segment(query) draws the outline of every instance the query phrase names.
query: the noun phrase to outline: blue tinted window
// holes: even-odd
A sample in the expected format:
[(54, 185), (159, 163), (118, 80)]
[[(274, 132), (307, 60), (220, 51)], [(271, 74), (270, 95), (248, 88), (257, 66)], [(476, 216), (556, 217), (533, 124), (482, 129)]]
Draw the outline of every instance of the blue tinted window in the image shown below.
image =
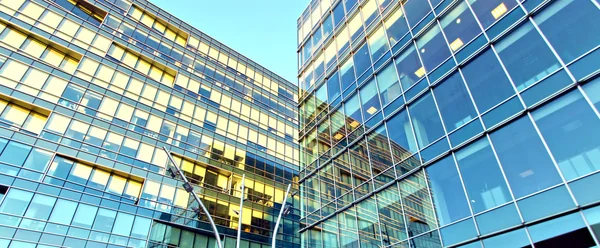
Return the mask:
[(377, 81), (380, 93), (381, 101), (384, 106), (389, 103), (401, 94), (401, 90), (396, 72), (394, 65), (390, 62), (385, 68), (378, 72), (376, 76)]
[(26, 217), (43, 220), (47, 220), (53, 208), (56, 201), (56, 198), (43, 195), (39, 194), (36, 194), (28, 208), (25, 214)]
[(418, 149), (408, 116), (407, 111), (401, 111), (394, 116), (388, 120), (387, 125), (392, 148), (393, 155), (396, 162), (398, 162), (407, 158), (414, 153), (418, 151)]
[(433, 201), (438, 218), (439, 224), (442, 226), (470, 215), (470, 211), (458, 173), (452, 156), (445, 158), (426, 168), (426, 170), (430, 184), (430, 189), (432, 193)]
[(324, 18), (322, 29), (323, 29), (323, 37), (328, 37), (331, 33), (333, 29), (332, 15), (328, 15), (328, 16)]
[(485, 239), (483, 242), (486, 248), (494, 248), (515, 247), (531, 247), (530, 244), (529, 239), (525, 230), (526, 229), (519, 229), (514, 231), (513, 231), (496, 236)]
[(434, 26), (420, 37), (417, 41), (417, 45), (419, 50), (422, 61), (426, 71), (431, 71), (435, 68), (451, 55), (446, 42), (443, 35), (440, 30), (439, 26)]
[(96, 216), (98, 209), (98, 207), (88, 205), (84, 204), (80, 204), (74, 217), (72, 225), (80, 227), (89, 228), (91, 228), (94, 220)]
[(354, 66), (353, 61), (352, 59), (348, 59), (340, 68), (339, 72), (341, 77), (341, 81), (342, 91), (343, 91), (347, 88), (355, 81)]
[(472, 102), (469, 96), (464, 83), (459, 73), (456, 73), (448, 78), (433, 90), (446, 128), (449, 132), (461, 126), (476, 117), (477, 113), (476, 113)]
[(520, 210), (524, 221), (528, 222), (536, 220), (574, 208), (575, 206), (565, 186), (560, 186), (560, 187), (549, 190), (518, 201), (517, 204)]
[(59, 199), (58, 199), (55, 206), (54, 210), (51, 215), (49, 221), (54, 222), (61, 224), (68, 225), (71, 223), (73, 217), (78, 204), (75, 202)]
[(113, 233), (125, 236), (129, 236), (131, 232), (132, 226), (133, 226), (134, 216), (132, 215), (119, 212), (117, 215), (115, 222), (114, 227), (112, 231)]
[(600, 43), (600, 32), (596, 32), (600, 29), (600, 12), (592, 1), (586, 1), (569, 0), (565, 1), (559, 1), (555, 2), (539, 14), (533, 18), (561, 58), (567, 63), (582, 55), (586, 52), (595, 47)]
[(10, 141), (6, 146), (4, 150), (0, 156), (0, 162), (2, 162), (14, 165), (21, 166), (25, 161), (32, 147), (20, 143)]
[(517, 210), (514, 203), (509, 204), (477, 216), (476, 217), (477, 224), (482, 235), (488, 234), (497, 231), (521, 224), (521, 219)]
[(404, 9), (407, 14), (407, 18), (409, 23), (411, 27), (413, 27), (431, 11), (431, 8), (429, 4), (428, 0), (411, 0), (407, 2), (406, 2), (404, 6)]
[(476, 213), (498, 206), (512, 199), (511, 197), (497, 162), (487, 139), (483, 138), (457, 152), (456, 155), (459, 167), (470, 201), (474, 213)]
[(338, 25), (344, 17), (345, 15), (344, 11), (344, 7), (342, 3), (340, 1), (333, 9), (333, 17), (334, 27)]
[(97, 216), (94, 222), (93, 227), (94, 230), (98, 230), (107, 232), (111, 232), (115, 220), (116, 214), (116, 212), (111, 210), (104, 209), (100, 209), (97, 214)]
[(491, 134), (491, 139), (503, 168), (508, 181), (516, 198), (530, 194), (557, 184), (561, 182), (560, 177), (533, 126), (528, 117), (523, 117), (514, 122)]
[(585, 217), (588, 223), (591, 227), (596, 237), (596, 238), (600, 238), (600, 207), (595, 207), (583, 211)]
[(481, 31), (472, 13), (469, 9), (467, 3), (462, 2), (449, 12), (440, 20), (443, 30), (450, 45), (451, 51), (456, 51), (476, 37)]
[(586, 94), (589, 98), (592, 103), (593, 103), (597, 110), (600, 110), (600, 78), (597, 78), (592, 81), (584, 85), (583, 88)]
[(354, 61), (354, 65), (356, 69), (356, 75), (359, 76), (366, 70), (371, 66), (371, 62), (369, 53), (369, 49), (367, 43), (365, 43), (361, 48), (357, 50), (353, 57)]
[(528, 228), (529, 230), (530, 236), (536, 247), (553, 247), (558, 244), (564, 244), (570, 240), (573, 241), (577, 241), (577, 247), (595, 247), (596, 245), (586, 226), (581, 217), (581, 213), (574, 213), (569, 215), (537, 224)]
[(346, 114), (347, 121), (350, 131), (348, 132), (351, 132), (357, 128), (363, 121), (363, 120), (360, 109), (360, 104), (358, 96), (358, 94), (354, 94), (344, 105), (344, 111)]
[(497, 20), (504, 16), (508, 11), (517, 6), (516, 0), (487, 0), (483, 1), (479, 0), (468, 0), (472, 7), (476, 15), (482, 24), (484, 28), (487, 28)]
[(411, 118), (417, 141), (420, 147), (425, 147), (440, 137), (444, 135), (444, 131), (433, 99), (431, 94), (429, 93), (412, 104), (409, 108)]
[[(506, 99), (515, 94), (513, 89), (508, 79), (492, 50), (488, 50), (481, 54), (463, 68), (462, 71), (469, 89), (480, 112), (482, 113)], [(487, 73), (480, 73), (484, 71)]]
[(508, 36), (503, 39), (496, 45), (496, 49), (514, 83), (518, 90), (521, 90), (532, 84), (560, 68), (558, 61), (537, 31), (529, 21), (515, 30)]
[(7, 213), (19, 216), (23, 215), (33, 196), (33, 193), (25, 191), (15, 189), (11, 189), (8, 193), (0, 206), (0, 213)]
[(478, 235), (472, 218), (467, 219), (460, 222), (440, 229), (440, 233), (445, 246), (447, 246), (463, 241), (470, 239)]
[(360, 96), (362, 104), (362, 108), (364, 119), (367, 120), (381, 109), (379, 98), (377, 94), (377, 88), (375, 79), (373, 78), (366, 84), (360, 89)]
[(425, 74), (425, 70), (420, 61), (415, 49), (413, 45), (409, 45), (409, 47), (397, 57), (395, 59), (396, 63), (396, 67), (398, 71), (398, 75), (402, 86), (404, 90), (408, 89), (411, 86), (420, 80)]
[(402, 8), (398, 8), (393, 14), (392, 13), (386, 21), (385, 19), (385, 25), (387, 33), (389, 40), (389, 42), (392, 46), (398, 42), (409, 30), (403, 13)]
[(573, 91), (533, 112), (532, 114), (544, 138), (566, 179), (569, 180), (595, 171), (600, 170), (600, 132), (598, 132), (600, 125), (600, 121), (583, 97), (578, 91)]

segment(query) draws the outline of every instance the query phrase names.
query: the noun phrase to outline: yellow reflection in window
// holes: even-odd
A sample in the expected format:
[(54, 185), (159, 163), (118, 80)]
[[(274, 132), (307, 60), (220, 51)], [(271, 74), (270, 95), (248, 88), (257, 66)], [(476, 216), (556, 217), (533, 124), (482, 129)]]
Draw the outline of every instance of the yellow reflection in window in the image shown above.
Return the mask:
[(73, 175), (80, 178), (87, 181), (92, 171), (92, 167), (80, 163), (76, 163), (74, 168), (72, 172), (72, 176)]
[(136, 198), (139, 196), (139, 193), (141, 189), (141, 184), (138, 182), (132, 181), (128, 181), (127, 186), (127, 190), (126, 188), (125, 194)]
[(122, 194), (125, 187), (126, 181), (126, 179), (122, 177), (114, 175), (113, 175), (109, 184), (108, 189), (110, 192), (118, 194)]
[(92, 176), (91, 181), (95, 183), (100, 185), (103, 189), (105, 187), (108, 181), (110, 174), (104, 171), (98, 170), (94, 170), (94, 172)]
[(187, 208), (189, 201), (189, 193), (186, 191), (182, 189), (178, 188), (177, 191), (175, 202), (175, 205), (182, 208)]

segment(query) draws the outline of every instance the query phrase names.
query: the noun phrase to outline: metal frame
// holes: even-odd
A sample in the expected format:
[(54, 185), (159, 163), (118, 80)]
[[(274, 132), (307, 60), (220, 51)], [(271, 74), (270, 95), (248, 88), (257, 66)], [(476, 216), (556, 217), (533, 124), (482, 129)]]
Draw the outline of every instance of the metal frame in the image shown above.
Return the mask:
[[(168, 159), (172, 163), (174, 168), (176, 169), (177, 173), (173, 172), (170, 167), (167, 166), (169, 172), (173, 178), (177, 178), (177, 174), (181, 177), (184, 182), (183, 186), (186, 191), (193, 196), (196, 201), (202, 209), (202, 210), (206, 215), (209, 221), (214, 232), (215, 237), (217, 241), (217, 248), (223, 248), (223, 247), (218, 230), (210, 214), (196, 193), (194, 192), (193, 187), (189, 182), (183, 173), (179, 168), (172, 157), (168, 149), (163, 145), (163, 149), (167, 155)], [(193, 210), (198, 213), (197, 209)], [(240, 214), (241, 216), (241, 211)]]

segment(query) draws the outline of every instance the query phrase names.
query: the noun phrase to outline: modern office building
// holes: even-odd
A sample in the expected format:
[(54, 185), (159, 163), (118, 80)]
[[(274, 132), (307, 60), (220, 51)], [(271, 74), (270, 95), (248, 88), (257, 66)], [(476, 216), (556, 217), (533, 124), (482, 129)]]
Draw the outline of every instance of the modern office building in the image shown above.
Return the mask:
[[(183, 187), (181, 178), (174, 179), (165, 171), (169, 165), (164, 146), (171, 153), (216, 222), (225, 247), (235, 247), (237, 230), (241, 222), (241, 247), (270, 247), (276, 218), (282, 206), (288, 184), (297, 192), (299, 177), (299, 150), (297, 140), (297, 86), (285, 80), (145, 0), (0, 0), (0, 247), (215, 247), (216, 240), (206, 215), (191, 210), (199, 206)], [(298, 247), (299, 196), (290, 194), (287, 203), (295, 207), (283, 219), (277, 235), (278, 247)], [(239, 213), (241, 196), (245, 198), (241, 219)], [(245, 178), (245, 192), (239, 191), (243, 174)]]
[(298, 52), (299, 72), (301, 237), (302, 247), (543, 247), (594, 247), (599, 245), (600, 235), (600, 112), (600, 2), (596, 0), (342, 0), (313, 0), (298, 21)]

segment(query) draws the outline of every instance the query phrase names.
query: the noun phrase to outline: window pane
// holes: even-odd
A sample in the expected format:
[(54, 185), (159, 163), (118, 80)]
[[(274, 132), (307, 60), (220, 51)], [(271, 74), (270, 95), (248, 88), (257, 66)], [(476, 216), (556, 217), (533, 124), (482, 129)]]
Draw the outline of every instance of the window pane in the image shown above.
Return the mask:
[(363, 74), (370, 66), (371, 68), (371, 62), (369, 54), (369, 50), (366, 42), (362, 47), (357, 50), (353, 57), (355, 69), (356, 69), (356, 75), (359, 76)]
[(47, 174), (50, 176), (52, 176), (66, 179), (70, 171), (73, 164), (73, 161), (68, 160), (57, 156), (53, 161)]
[(424, 174), (421, 170), (415, 174), (401, 181), (400, 182), (400, 191), (405, 208), (404, 208), (408, 223), (407, 224), (410, 236), (414, 236), (428, 231), (437, 227), (435, 220), (435, 216), (428, 192)]
[(484, 28), (487, 28), (497, 20), (506, 14), (508, 10), (510, 10), (518, 5), (515, 0), (468, 0), (472, 7), (476, 15), (482, 24)]
[(576, 241), (578, 247), (594, 247), (595, 243), (591, 235), (581, 217), (581, 213), (574, 213), (569, 215), (537, 224), (528, 228), (532, 241), (536, 247), (551, 247), (557, 244), (562, 244), (569, 240)]
[(107, 232), (111, 232), (115, 219), (116, 213), (115, 211), (104, 209), (99, 209), (98, 213), (93, 225), (93, 230), (97, 230)]
[(470, 11), (466, 2), (462, 2), (442, 18), (440, 22), (447, 39), (450, 43), (450, 47), (452, 51), (456, 51), (462, 47), (465, 44), (471, 41), (476, 36), (482, 32), (478, 25), (471, 11)]
[(449, 132), (461, 126), (476, 117), (477, 114), (472, 103), (460, 74), (456, 73), (447, 79), (434, 89), (434, 93), (446, 128)]
[(569, 0), (555, 2), (534, 18), (537, 23), (558, 54), (563, 59), (565, 63), (568, 63), (589, 50), (597, 46), (600, 42), (600, 33), (592, 30), (600, 30), (600, 12), (592, 1), (586, 1)]
[(129, 236), (130, 235), (134, 219), (134, 216), (132, 215), (119, 212), (117, 215), (115, 223), (112, 232), (119, 235)]
[(402, 91), (399, 82), (394, 65), (390, 63), (376, 75), (376, 77), (379, 88), (382, 104), (384, 106), (391, 102), (393, 100), (400, 95)]
[(377, 193), (377, 199), (379, 211), (379, 218), (382, 228), (382, 235), (386, 238), (390, 237), (389, 243), (395, 243), (401, 240), (406, 239), (407, 235), (406, 231), (404, 217), (402, 211), (401, 201), (398, 189), (396, 184), (392, 184), (394, 185), (385, 190)]
[(520, 229), (513, 231), (496, 236), (482, 240), (486, 248), (493, 248), (514, 247), (531, 247), (530, 244), (529, 239), (525, 230), (526, 229)]
[(15, 189), (11, 189), (6, 196), (0, 207), (0, 212), (5, 213), (14, 214), (12, 215), (22, 216), (27, 208), (34, 194), (26, 191), (24, 191)]
[(9, 104), (5, 109), (1, 116), (0, 115), (1, 120), (8, 123), (12, 125), (15, 125), (21, 127), (25, 121), (28, 116), (30, 112), (29, 110), (13, 104)]
[(65, 200), (59, 199), (58, 200), (55, 206), (54, 210), (51, 215), (49, 221), (54, 222), (61, 224), (68, 225), (70, 224), (73, 217), (76, 209), (77, 208), (77, 204), (78, 203)]
[(43, 220), (47, 220), (53, 208), (56, 201), (56, 198), (38, 194), (36, 194), (31, 203), (25, 214), (26, 217)]
[(418, 149), (408, 116), (407, 111), (402, 111), (397, 114), (388, 120), (387, 125), (388, 130), (395, 162), (399, 162), (407, 158), (414, 153), (418, 151)]
[(383, 27), (381, 27), (373, 33), (369, 39), (369, 45), (370, 47), (372, 60), (375, 61), (380, 57), (382, 56), (384, 52), (386, 52), (389, 48), (386, 38), (386, 36)]
[(52, 154), (52, 153), (40, 149), (34, 148), (36, 149), (33, 149), (26, 161), (24, 165), (25, 168), (27, 168), (42, 172), (44, 172), (51, 158)]
[(465, 148), (462, 149), (456, 153), (456, 157), (459, 167), (470, 201), (474, 213), (478, 213), (485, 210), (498, 206), (511, 200), (508, 189), (488, 141), (484, 138), (479, 140)]
[(397, 57), (395, 58), (396, 66), (401, 84), (403, 89), (405, 90), (423, 78), (425, 74), (425, 70), (420, 61), (415, 49), (413, 45), (409, 45), (409, 47)]
[(338, 72), (335, 72), (327, 81), (327, 87), (328, 97), (329, 103), (333, 103), (331, 102), (336, 99), (340, 94), (340, 84), (339, 79)]
[(344, 111), (346, 115), (346, 123), (348, 124), (349, 128), (349, 133), (357, 129), (363, 121), (359, 107), (360, 105), (358, 97), (358, 94), (354, 94), (344, 105)]
[(384, 21), (388, 37), (389, 37), (389, 42), (392, 46), (396, 43), (408, 32), (408, 28), (402, 8), (397, 8), (393, 14), (389, 15), (389, 18)]
[(451, 55), (447, 45), (442, 33), (441, 34), (440, 28), (436, 25), (425, 33), (417, 40), (417, 44), (420, 54), (422, 60), (426, 71), (431, 71), (435, 68)]
[(411, 118), (417, 141), (420, 147), (425, 147), (445, 134), (433, 99), (430, 92), (412, 104), (409, 108)]
[(138, 216), (136, 216), (133, 228), (132, 229), (131, 236), (137, 238), (141, 238), (145, 239), (147, 237), (149, 229), (151, 225), (151, 220), (149, 219)]
[(32, 147), (16, 142), (11, 142), (13, 141), (9, 142), (4, 150), (0, 156), (0, 162), (8, 163), (13, 165), (22, 166), (29, 153)]
[[(515, 94), (510, 82), (507, 77), (492, 50), (487, 50), (481, 54), (463, 68), (462, 71), (473, 98), (480, 112), (482, 113), (504, 100)], [(487, 73), (480, 73), (484, 71)]]
[(456, 166), (451, 155), (426, 168), (427, 173), (433, 198), (433, 201), (440, 225), (445, 225), (470, 215), (470, 212), (466, 197), (464, 193), (460, 178), (458, 174)]
[(88, 205), (84, 204), (80, 204), (74, 217), (72, 225), (80, 227), (89, 228), (91, 228), (94, 220), (96, 216), (98, 209), (98, 207)]
[(431, 8), (427, 0), (412, 0), (408, 2), (404, 5), (404, 9), (407, 14), (408, 21), (411, 26), (411, 27), (415, 27), (419, 22), (422, 19), (431, 11)]
[(600, 170), (600, 133), (597, 131), (600, 126), (600, 121), (583, 97), (578, 91), (573, 91), (531, 113), (537, 124), (542, 135), (555, 158), (564, 176), (568, 180), (599, 170)]
[(375, 79), (371, 79), (369, 82), (360, 89), (360, 96), (362, 104), (362, 108), (364, 119), (367, 120), (374, 114), (381, 109), (379, 98), (377, 94), (377, 89)]
[(518, 90), (523, 89), (560, 68), (558, 61), (554, 55), (530, 22), (527, 22), (499, 42), (496, 46), (497, 51)]
[(530, 194), (557, 184), (561, 182), (559, 175), (556, 170), (541, 141), (529, 119), (525, 117), (514, 122), (491, 134), (491, 138), (508, 181), (516, 198)]

